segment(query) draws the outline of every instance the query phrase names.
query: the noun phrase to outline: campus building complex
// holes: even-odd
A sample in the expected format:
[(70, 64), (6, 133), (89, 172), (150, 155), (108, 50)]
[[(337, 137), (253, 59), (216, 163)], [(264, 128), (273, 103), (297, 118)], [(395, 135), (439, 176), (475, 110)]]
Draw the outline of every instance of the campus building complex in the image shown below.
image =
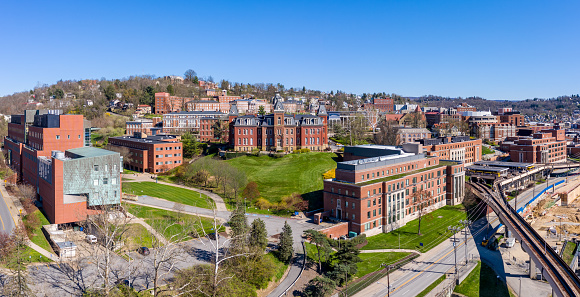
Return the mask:
[[(464, 164), (460, 161), (448, 161), (438, 156), (426, 156), (420, 143), (408, 143), (401, 147), (368, 145), (345, 147), (344, 154), (344, 162), (337, 162), (336, 177), (324, 181), (323, 199), (325, 211), (317, 216), (348, 222), (348, 231), (370, 235), (392, 231), (404, 225), (409, 221), (418, 218), (420, 200), (412, 194), (422, 190), (427, 192), (427, 198), (423, 200), (424, 212), (429, 212), (446, 205), (456, 205), (463, 201), (465, 185)], [(338, 236), (347, 234), (332, 234)]]
[(565, 137), (565, 129), (548, 129), (534, 133), (530, 136), (509, 137), (501, 145), (502, 150), (509, 151), (511, 162), (535, 163), (543, 163), (566, 162), (567, 156), (567, 143)]
[(150, 136), (144, 133), (136, 132), (133, 136), (109, 137), (109, 144), (115, 148), (120, 149), (125, 147), (128, 151), (128, 160), (125, 161), (125, 166), (129, 169), (136, 171), (143, 172), (158, 173), (167, 171), (182, 164), (182, 144), (180, 141), (180, 137), (172, 135), (156, 135)]
[[(94, 148), (90, 147), (90, 122), (84, 120), (82, 115), (64, 115), (58, 110), (27, 110), (21, 115), (11, 115), (11, 121), (8, 125), (8, 134), (4, 141), (5, 147), (8, 155), (7, 162), (17, 174), (20, 181), (33, 185), (50, 222), (56, 224), (76, 222), (96, 211), (102, 206), (108, 204), (118, 204), (120, 200), (120, 172), (122, 159), (119, 153)], [(97, 168), (103, 168), (100, 173), (93, 173)]]

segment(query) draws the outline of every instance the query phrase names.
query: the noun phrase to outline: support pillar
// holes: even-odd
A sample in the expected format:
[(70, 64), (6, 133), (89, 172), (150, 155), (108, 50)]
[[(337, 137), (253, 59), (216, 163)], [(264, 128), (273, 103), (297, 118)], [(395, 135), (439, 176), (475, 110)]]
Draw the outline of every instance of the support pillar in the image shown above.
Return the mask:
[(530, 278), (535, 280), (537, 276), (536, 271), (536, 265), (534, 261), (532, 259), (530, 255), (529, 260), (529, 270)]

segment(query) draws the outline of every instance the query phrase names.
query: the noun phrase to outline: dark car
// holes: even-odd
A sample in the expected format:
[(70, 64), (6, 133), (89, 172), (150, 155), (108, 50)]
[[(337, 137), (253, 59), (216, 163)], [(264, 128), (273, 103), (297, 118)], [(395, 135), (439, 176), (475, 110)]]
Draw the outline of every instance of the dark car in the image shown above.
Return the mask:
[(149, 248), (147, 247), (139, 247), (141, 248), (137, 248), (139, 249), (137, 250), (139, 254), (145, 255), (145, 256), (150, 254)]

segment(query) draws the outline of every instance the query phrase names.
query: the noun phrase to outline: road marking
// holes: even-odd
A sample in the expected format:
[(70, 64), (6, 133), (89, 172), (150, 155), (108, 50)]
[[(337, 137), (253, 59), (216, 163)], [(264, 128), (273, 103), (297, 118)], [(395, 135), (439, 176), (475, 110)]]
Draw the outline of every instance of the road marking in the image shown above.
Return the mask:
[(3, 231), (4, 230), (6, 230), (5, 227), (4, 223), (0, 215), (0, 221), (2, 224)]

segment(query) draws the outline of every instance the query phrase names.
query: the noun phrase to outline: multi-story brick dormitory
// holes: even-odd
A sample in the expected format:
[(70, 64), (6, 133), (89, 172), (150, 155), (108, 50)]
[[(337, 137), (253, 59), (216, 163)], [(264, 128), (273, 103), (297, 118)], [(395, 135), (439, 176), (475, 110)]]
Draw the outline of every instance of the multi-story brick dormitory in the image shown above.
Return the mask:
[(124, 165), (129, 169), (141, 172), (159, 173), (167, 171), (182, 164), (182, 144), (179, 136), (171, 135), (159, 135), (149, 136), (144, 133), (137, 132), (132, 136), (110, 137), (108, 143), (113, 146), (129, 148), (129, 161)]
[(546, 163), (565, 162), (567, 158), (567, 142), (565, 138), (565, 129), (549, 129), (534, 133), (530, 136), (508, 137), (501, 145), (502, 150), (509, 152), (511, 161), (515, 162), (532, 163)]
[(474, 162), (481, 161), (482, 157), (482, 139), (472, 139), (468, 136), (455, 136), (453, 137), (443, 137), (428, 139), (424, 139), (416, 141), (423, 145), (423, 149), (426, 155), (439, 157), (446, 160), (461, 161), (467, 166), (473, 164)]
[[(348, 231), (370, 235), (392, 231), (404, 225), (408, 222), (418, 217), (418, 201), (413, 199), (412, 194), (417, 191), (425, 190), (430, 192), (431, 196), (424, 211), (430, 212), (445, 205), (454, 205), (462, 202), (464, 196), (465, 182), (464, 164), (460, 161), (447, 161), (440, 157), (425, 155), (420, 143), (408, 143), (401, 147), (368, 145), (345, 147), (345, 161), (337, 163), (336, 177), (324, 181), (323, 199), (324, 203), (324, 212), (314, 216), (323, 217), (348, 222)], [(333, 237), (347, 234), (332, 234)]]
[(303, 114), (286, 114), (282, 100), (277, 100), (274, 105), (274, 110), (272, 114), (262, 116), (258, 115), (249, 115), (239, 116), (236, 105), (233, 104), (228, 115), (230, 122), (230, 133), (229, 137), (230, 145), (237, 151), (251, 151), (254, 149), (278, 151), (291, 151), (297, 149), (307, 148), (311, 150), (319, 151), (324, 150), (328, 147), (327, 113), (324, 105), (320, 105), (318, 110), (317, 115)]

